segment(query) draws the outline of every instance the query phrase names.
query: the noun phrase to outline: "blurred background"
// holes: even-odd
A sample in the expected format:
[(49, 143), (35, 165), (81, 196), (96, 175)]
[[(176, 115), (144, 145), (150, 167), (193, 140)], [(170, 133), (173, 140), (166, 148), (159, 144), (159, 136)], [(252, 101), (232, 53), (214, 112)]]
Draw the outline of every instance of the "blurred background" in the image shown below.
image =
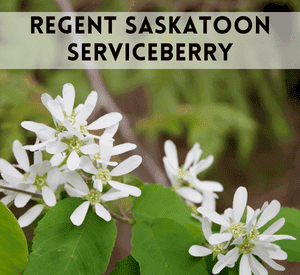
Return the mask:
[[(278, 199), (283, 206), (300, 208), (299, 192), (300, 172), (300, 105), (299, 86), (300, 74), (299, 70), (103, 70), (100, 74), (105, 86), (113, 100), (128, 119), (136, 140), (146, 153), (163, 170), (162, 158), (164, 154), (163, 147), (165, 140), (172, 139), (178, 148), (181, 165), (188, 151), (198, 141), (203, 151), (203, 157), (214, 154), (215, 160), (211, 168), (201, 174), (200, 179), (215, 180), (222, 183), (225, 191), (219, 194), (217, 209), (219, 213), (232, 206), (233, 195), (238, 186), (246, 186), (249, 193), (249, 205), (255, 208), (261, 207), (263, 202)], [(52, 125), (52, 118), (40, 100), (41, 93), (47, 92), (54, 97), (61, 95), (63, 83), (73, 83), (76, 93), (76, 105), (83, 103), (86, 97), (93, 89), (85, 71), (79, 70), (0, 70), (0, 157), (13, 162), (12, 143), (16, 138), (24, 144), (33, 144), (35, 136), (21, 127), (20, 123), (26, 119)], [(88, 12), (96, 11), (115, 12), (129, 12), (148, 11), (155, 12), (248, 11), (283, 12), (300, 12), (300, 1), (294, 0), (285, 1), (223, 0), (200, 1), (196, 0), (154, 0), (139, 2), (132, 0), (112, 0), (108, 1), (90, 0), (71, 0), (73, 11)], [(55, 1), (25, 0), (1, 0), (0, 11), (49, 12), (61, 10)], [(107, 274), (113, 269), (116, 262), (130, 253), (130, 226), (118, 223), (118, 236)], [(277, 272), (272, 269), (269, 274), (299, 274), (299, 264), (283, 262), (286, 272)], [(154, 178), (145, 167), (139, 167), (135, 173), (146, 182), (154, 182)], [(33, 228), (29, 226), (24, 231), (29, 242), (33, 236)], [(116, 144), (128, 141), (124, 135), (116, 134)], [(92, 115), (94, 119), (107, 112), (105, 106)], [(16, 209), (12, 205), (11, 209), (18, 217), (27, 209)], [(134, 153), (139, 154), (142, 150), (138, 148)], [(170, 184), (165, 180), (164, 185)]]

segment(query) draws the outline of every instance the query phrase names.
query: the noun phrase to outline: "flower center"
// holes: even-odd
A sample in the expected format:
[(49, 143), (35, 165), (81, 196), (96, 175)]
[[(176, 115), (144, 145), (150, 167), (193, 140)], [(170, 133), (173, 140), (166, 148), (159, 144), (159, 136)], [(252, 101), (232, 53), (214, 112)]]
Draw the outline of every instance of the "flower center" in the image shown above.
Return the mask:
[(240, 235), (246, 232), (246, 230), (244, 226), (245, 224), (240, 222), (236, 223), (235, 222), (231, 222), (230, 228), (227, 230), (235, 237), (233, 238), (237, 238)]
[(100, 152), (99, 152), (95, 154), (94, 155), (92, 159), (92, 161), (99, 160), (101, 159)]
[(246, 238), (241, 245), (237, 245), (237, 246), (239, 250), (240, 254), (249, 254), (252, 250), (255, 245), (255, 244), (248, 242), (250, 241)]
[(223, 249), (224, 245), (222, 242), (221, 244), (215, 245), (208, 245), (211, 250), (212, 250), (214, 254), (222, 254), (226, 251)]
[(248, 239), (251, 241), (255, 241), (257, 240), (259, 235), (261, 234), (259, 232), (253, 225), (248, 235)]
[(55, 132), (55, 137), (57, 137), (59, 133), (61, 133), (67, 131), (67, 128), (62, 124), (60, 124), (56, 127)]
[(184, 179), (182, 178), (187, 177), (189, 176), (189, 172), (183, 168), (181, 167), (180, 166), (177, 170), (177, 177), (179, 182), (182, 183), (184, 182)]
[(80, 140), (77, 136), (73, 136), (73, 137), (69, 139), (67, 138), (62, 138), (62, 140), (60, 140), (68, 145), (69, 152), (74, 151), (78, 153), (80, 152), (80, 148), (85, 144), (85, 141)]
[(100, 203), (101, 199), (101, 194), (98, 190), (92, 189), (86, 197), (87, 200), (89, 201), (91, 205), (95, 205), (96, 203)]
[(36, 186), (39, 192), (40, 192), (43, 186), (48, 186), (46, 180), (45, 176), (39, 176), (37, 175), (35, 179), (35, 182), (32, 184)]
[(73, 127), (76, 122), (75, 115), (75, 113), (73, 109), (72, 112), (70, 116), (68, 116), (64, 111), (63, 113), (65, 118), (67, 118), (69, 123), (70, 123)]
[(24, 181), (28, 181), (27, 180), (30, 174), (30, 172), (26, 172), (23, 176)]
[(99, 170), (98, 168), (98, 172), (95, 178), (99, 180), (101, 180), (102, 184), (105, 185), (108, 181), (109, 180), (111, 179), (110, 172), (108, 169), (104, 169), (100, 168)]
[(80, 125), (80, 132), (83, 134), (87, 134), (88, 133), (87, 126), (88, 125)]

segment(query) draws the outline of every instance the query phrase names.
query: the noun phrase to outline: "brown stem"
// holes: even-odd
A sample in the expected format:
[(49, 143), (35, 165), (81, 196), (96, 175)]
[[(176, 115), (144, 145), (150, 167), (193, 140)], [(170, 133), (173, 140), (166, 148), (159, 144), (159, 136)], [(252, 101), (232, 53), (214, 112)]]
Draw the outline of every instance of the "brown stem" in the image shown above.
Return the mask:
[(22, 193), (36, 197), (38, 197), (42, 198), (42, 195), (40, 194), (35, 193), (19, 189), (5, 186), (1, 185), (0, 184), (0, 189), (3, 189), (17, 192)]
[(120, 211), (123, 216), (123, 217), (128, 218), (128, 217), (125, 213), (123, 209), (119, 200), (118, 199), (118, 204)]
[[(163, 184), (165, 186), (169, 186), (167, 177), (160, 167), (157, 164), (134, 138), (133, 132), (131, 129), (129, 119), (123, 115), (122, 122), (119, 127), (122, 138), (126, 141), (131, 142), (136, 144), (138, 149), (138, 153), (143, 156), (143, 160), (142, 164), (145, 169), (153, 179), (154, 182)], [(98, 100), (95, 109), (104, 108), (108, 112), (117, 112), (121, 113), (121, 111), (112, 98), (107, 90), (98, 69), (86, 69), (86, 72), (93, 90), (97, 92), (98, 96)], [(56, 0), (56, 2), (62, 12), (74, 12), (71, 3), (67, 0)], [(91, 117), (92, 121), (96, 119), (96, 115), (94, 112)], [(97, 67), (91, 60), (91, 67), (95, 68)]]
[(114, 213), (109, 210), (108, 210), (112, 217), (117, 220), (123, 223), (133, 226), (135, 222), (134, 221), (134, 220), (127, 218), (125, 218), (121, 217)]

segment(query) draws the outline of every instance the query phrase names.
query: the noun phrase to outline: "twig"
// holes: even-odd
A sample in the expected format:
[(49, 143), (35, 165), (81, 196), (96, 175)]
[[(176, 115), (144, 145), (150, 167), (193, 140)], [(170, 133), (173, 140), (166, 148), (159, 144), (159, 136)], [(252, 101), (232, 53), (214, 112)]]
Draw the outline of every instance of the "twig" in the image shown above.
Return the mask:
[(125, 213), (123, 209), (119, 200), (118, 199), (118, 204), (120, 211), (123, 216), (123, 217), (128, 218), (128, 217)]
[[(156, 163), (142, 147), (134, 138), (133, 132), (131, 129), (129, 119), (123, 115), (122, 123), (120, 125), (120, 131), (122, 138), (126, 141), (131, 142), (136, 144), (139, 152), (139, 154), (143, 155), (143, 160), (142, 164), (149, 174), (153, 179), (155, 183), (160, 183), (165, 186), (169, 186), (167, 178), (165, 174), (162, 170)], [(114, 101), (110, 95), (104, 84), (101, 76), (98, 69), (87, 69), (88, 68), (97, 68), (94, 62), (90, 61), (90, 64), (84, 63), (86, 64), (86, 72), (93, 90), (97, 92), (98, 96), (98, 100), (95, 109), (96, 110), (103, 107), (107, 112), (117, 112), (121, 113), (119, 108)], [(56, 2), (62, 12), (74, 12), (71, 3), (67, 0), (56, 0)], [(93, 113), (91, 117), (94, 121), (97, 114)], [(80, 40), (80, 36), (73, 36), (73, 39)]]
[(127, 218), (125, 218), (121, 217), (114, 213), (109, 210), (108, 210), (112, 217), (117, 220), (123, 223), (133, 226), (135, 222), (134, 221), (134, 220)]
[(3, 189), (17, 192), (22, 193), (33, 196), (42, 198), (42, 195), (40, 194), (35, 193), (19, 189), (5, 186), (1, 185), (0, 184), (0, 189)]

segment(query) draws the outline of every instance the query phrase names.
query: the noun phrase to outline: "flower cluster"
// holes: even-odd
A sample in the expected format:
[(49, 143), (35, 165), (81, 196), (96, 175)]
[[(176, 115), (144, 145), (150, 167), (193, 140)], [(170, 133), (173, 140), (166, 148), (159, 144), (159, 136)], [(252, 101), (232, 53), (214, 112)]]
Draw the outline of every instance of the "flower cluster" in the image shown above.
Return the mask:
[[(139, 188), (119, 182), (121, 176), (131, 172), (141, 164), (142, 158), (136, 154), (119, 163), (110, 160), (112, 156), (118, 155), (136, 148), (135, 144), (127, 143), (114, 146), (114, 137), (123, 115), (115, 112), (109, 113), (88, 124), (87, 120), (93, 111), (97, 101), (97, 92), (91, 91), (84, 103), (74, 108), (75, 96), (75, 91), (72, 84), (64, 84), (61, 96), (57, 96), (54, 100), (49, 94), (42, 94), (41, 101), (51, 114), (55, 126), (52, 128), (44, 124), (30, 121), (23, 121), (20, 126), (35, 133), (37, 138), (34, 145), (22, 146), (18, 140), (13, 142), (13, 152), (18, 164), (12, 165), (4, 159), (0, 159), (1, 185), (24, 191), (20, 193), (13, 191), (1, 190), (6, 195), (1, 201), (7, 205), (13, 201), (16, 207), (24, 207), (31, 198), (33, 193), (39, 194), (40, 198), (33, 197), (38, 203), (18, 219), (21, 228), (33, 222), (44, 209), (55, 205), (58, 187), (63, 185), (69, 196), (81, 197), (84, 201), (73, 213), (70, 218), (74, 225), (81, 225), (91, 204), (97, 215), (107, 221), (111, 219), (110, 212), (100, 203), (130, 196), (140, 196), (141, 192)], [(34, 151), (34, 163), (30, 166), (29, 160), (26, 150)], [(42, 155), (43, 151), (52, 155), (50, 160), (43, 160)], [(102, 130), (103, 134), (99, 136), (92, 133), (91, 130)]]
[(171, 140), (167, 140), (164, 145), (164, 149), (166, 155), (163, 159), (164, 166), (173, 188), (180, 196), (186, 200), (187, 204), (193, 205), (195, 203), (202, 203), (202, 206), (213, 209), (216, 207), (216, 199), (218, 196), (214, 193), (223, 191), (223, 186), (219, 182), (211, 181), (200, 181), (197, 177), (197, 175), (211, 166), (214, 159), (212, 155), (207, 157), (206, 159), (200, 160), (202, 153), (199, 143), (195, 143), (191, 150), (188, 153), (185, 160), (184, 165), (180, 167), (179, 164), (177, 150), (175, 144)]
[[(274, 260), (283, 260), (287, 259), (287, 254), (277, 245), (272, 242), (284, 239), (296, 240), (294, 237), (287, 235), (273, 235), (286, 223), (284, 218), (279, 219), (263, 232), (260, 232), (261, 228), (274, 218), (278, 213), (280, 209), (280, 204), (277, 200), (273, 200), (270, 204), (264, 203), (261, 209), (254, 210), (249, 206), (247, 206), (247, 190), (243, 187), (239, 187), (235, 193), (233, 201), (233, 207), (225, 210), (223, 215), (220, 215), (210, 208), (200, 207), (196, 210), (203, 215), (202, 227), (204, 235), (208, 243), (204, 246), (194, 245), (190, 247), (189, 252), (192, 256), (201, 257), (211, 254), (215, 257), (217, 256), (218, 261), (212, 269), (213, 274), (218, 274), (226, 267), (233, 267), (241, 255), (241, 258), (239, 266), (240, 274), (268, 274), (267, 269), (255, 258), (257, 256), (271, 267), (277, 270), (284, 270), (284, 267), (276, 263)], [(220, 233), (212, 234), (211, 221), (221, 226)], [(247, 215), (243, 219), (244, 213), (247, 207)]]

